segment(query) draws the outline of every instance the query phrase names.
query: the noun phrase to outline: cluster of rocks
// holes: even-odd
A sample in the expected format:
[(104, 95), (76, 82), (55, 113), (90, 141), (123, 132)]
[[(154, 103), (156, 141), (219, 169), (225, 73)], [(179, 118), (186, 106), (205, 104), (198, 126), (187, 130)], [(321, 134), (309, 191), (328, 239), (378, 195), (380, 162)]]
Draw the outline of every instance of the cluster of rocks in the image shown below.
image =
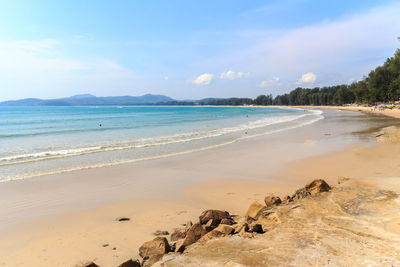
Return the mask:
[[(170, 235), (169, 240), (166, 237), (158, 236), (152, 240), (145, 242), (139, 249), (139, 254), (142, 258), (142, 261), (129, 259), (118, 267), (147, 267), (152, 265), (162, 259), (164, 255), (184, 252), (188, 247), (197, 242), (204, 242), (211, 239), (234, 235), (237, 235), (243, 238), (251, 238), (258, 234), (262, 234), (267, 231), (269, 223), (265, 223), (265, 218), (274, 213), (274, 208), (279, 205), (291, 203), (303, 198), (317, 195), (322, 192), (327, 192), (332, 188), (323, 180), (314, 180), (303, 188), (299, 189), (291, 196), (287, 196), (282, 200), (277, 196), (272, 195), (266, 196), (264, 200), (265, 205), (255, 202), (251, 204), (244, 216), (231, 215), (229, 212), (218, 210), (205, 210), (199, 217), (199, 222), (193, 223), (190, 221), (185, 224), (185, 229), (177, 229)], [(97, 267), (95, 263), (91, 262), (83, 267)], [(161, 231), (157, 231), (156, 234), (170, 234), (167, 232)]]

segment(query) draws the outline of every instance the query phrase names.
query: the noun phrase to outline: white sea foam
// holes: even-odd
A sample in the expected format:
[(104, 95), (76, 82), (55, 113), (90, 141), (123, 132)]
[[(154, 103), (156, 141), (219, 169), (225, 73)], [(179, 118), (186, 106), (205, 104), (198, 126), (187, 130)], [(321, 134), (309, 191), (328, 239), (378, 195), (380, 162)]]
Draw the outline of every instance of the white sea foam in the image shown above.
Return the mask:
[(208, 138), (212, 138), (243, 131), (247, 131), (276, 124), (293, 121), (312, 114), (318, 114), (318, 111), (311, 111), (311, 114), (291, 115), (276, 117), (269, 117), (232, 127), (228, 127), (216, 129), (212, 129), (207, 131), (197, 131), (165, 136), (150, 138), (145, 138), (134, 140), (129, 140), (122, 142), (117, 142), (110, 144), (106, 144), (84, 147), (79, 147), (67, 149), (42, 151), (34, 153), (27, 153), (8, 156), (0, 158), (0, 166), (12, 165), (45, 160), (84, 155), (94, 153), (106, 152), (119, 150), (134, 149), (157, 146), (169, 145), (173, 144), (189, 142)]

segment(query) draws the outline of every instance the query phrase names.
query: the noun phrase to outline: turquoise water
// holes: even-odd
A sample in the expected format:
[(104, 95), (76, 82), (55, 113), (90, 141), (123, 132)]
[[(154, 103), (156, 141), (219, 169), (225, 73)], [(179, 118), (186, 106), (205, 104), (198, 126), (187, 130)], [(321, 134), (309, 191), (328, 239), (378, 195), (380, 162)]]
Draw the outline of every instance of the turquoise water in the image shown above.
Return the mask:
[(290, 109), (242, 107), (113, 107), (0, 107), (0, 181), (26, 178), (55, 173), (152, 159), (197, 151), (234, 142), (243, 139), (293, 128), (312, 123), (322, 118), (321, 112)]

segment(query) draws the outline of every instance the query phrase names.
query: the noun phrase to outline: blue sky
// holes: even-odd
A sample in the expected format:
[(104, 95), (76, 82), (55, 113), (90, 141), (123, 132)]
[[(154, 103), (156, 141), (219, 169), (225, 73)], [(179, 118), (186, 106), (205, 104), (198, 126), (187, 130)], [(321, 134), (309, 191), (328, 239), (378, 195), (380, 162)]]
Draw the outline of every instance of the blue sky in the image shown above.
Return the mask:
[(117, 95), (141, 95), (146, 93), (163, 94), (179, 99), (191, 99), (207, 97), (254, 97), (260, 94), (270, 93), (274, 95), (287, 92), (298, 86), (309, 87), (346, 83), (360, 79), (376, 66), (383, 63), (400, 45), (396, 38), (400, 33), (400, 4), (395, 1), (326, 1), (304, 0), (280, 1), (106, 1), (20, 1), (2, 1), (0, 16), (0, 100), (15, 99), (28, 97), (53, 98), (83, 93), (89, 93), (100, 96)]

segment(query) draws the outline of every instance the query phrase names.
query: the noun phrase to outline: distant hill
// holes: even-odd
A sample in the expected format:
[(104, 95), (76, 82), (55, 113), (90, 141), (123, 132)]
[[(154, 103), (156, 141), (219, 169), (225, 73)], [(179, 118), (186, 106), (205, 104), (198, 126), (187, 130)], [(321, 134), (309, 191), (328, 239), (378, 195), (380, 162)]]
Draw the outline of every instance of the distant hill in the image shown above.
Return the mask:
[(119, 96), (99, 97), (89, 94), (81, 94), (66, 98), (52, 99), (45, 100), (41, 99), (34, 98), (30, 98), (18, 100), (12, 100), (8, 101), (0, 102), (0, 106), (69, 106), (102, 105), (135, 105), (156, 104), (160, 104), (175, 101), (177, 101), (167, 96), (147, 94), (142, 96)]

